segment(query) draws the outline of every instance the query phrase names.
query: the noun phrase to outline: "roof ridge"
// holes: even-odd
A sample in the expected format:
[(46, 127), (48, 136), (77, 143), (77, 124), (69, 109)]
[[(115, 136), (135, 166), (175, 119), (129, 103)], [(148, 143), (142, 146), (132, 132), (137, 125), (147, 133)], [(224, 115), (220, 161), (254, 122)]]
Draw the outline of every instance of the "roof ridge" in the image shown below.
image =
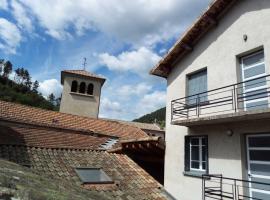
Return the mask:
[(81, 148), (65, 147), (42, 147), (31, 145), (15, 144), (0, 144), (0, 146), (5, 146), (18, 147), (22, 147), (34, 149), (43, 149), (60, 150), (67, 150), (84, 151), (92, 151), (103, 152), (107, 152), (107, 151), (103, 149), (87, 148)]
[[(102, 137), (106, 137), (116, 139), (120, 138), (119, 137), (106, 134), (98, 133), (100, 132), (95, 132), (90, 130), (80, 129), (73, 128), (69, 128), (62, 126), (46, 125), (46, 123), (39, 125), (41, 124), (38, 124), (30, 122), (16, 121), (16, 122), (13, 120), (2, 118), (0, 115), (0, 120), (5, 121), (7, 121), (13, 124), (13, 123), (17, 125), (18, 124), (20, 124), (28, 126), (28, 128), (33, 129), (35, 128), (33, 127), (40, 127), (46, 129), (52, 129), (65, 131), (74, 132), (74, 134), (83, 134), (92, 136), (97, 137), (101, 136)], [(97, 136), (98, 135), (100, 136)]]
[(146, 133), (142, 130), (140, 128), (125, 124), (116, 121), (101, 119), (97, 119), (89, 117), (82, 116), (65, 113), (58, 112), (34, 107), (20, 104), (12, 102), (8, 102), (0, 100), (0, 119), (8, 121), (19, 122), (33, 125), (37, 126), (39, 125), (45, 127), (59, 128), (68, 130), (72, 130), (84, 132), (92, 132), (101, 135), (114, 138), (120, 138), (125, 137), (130, 138), (134, 137), (134, 138), (146, 136)]

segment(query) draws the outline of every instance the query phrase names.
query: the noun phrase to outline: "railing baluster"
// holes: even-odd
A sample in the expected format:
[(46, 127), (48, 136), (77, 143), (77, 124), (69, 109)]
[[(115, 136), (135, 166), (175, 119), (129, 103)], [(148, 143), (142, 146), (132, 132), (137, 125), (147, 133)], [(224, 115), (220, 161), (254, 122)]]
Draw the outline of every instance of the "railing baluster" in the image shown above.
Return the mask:
[[(261, 182), (245, 180), (224, 177), (221, 175), (203, 175), (202, 178), (202, 193), (203, 191), (202, 198), (204, 200), (212, 199), (229, 200), (229, 199), (236, 200), (245, 200), (243, 199), (252, 200), (263, 200), (263, 199), (252, 197), (250, 193), (249, 194), (247, 190), (251, 190), (251, 187), (246, 185), (254, 184), (262, 186), (265, 188), (267, 187), (270, 188), (270, 184)], [(268, 193), (270, 189), (266, 190), (264, 190), (264, 192), (268, 191)], [(207, 185), (208, 180), (209, 181), (209, 185)]]
[[(265, 88), (256, 90), (258, 92), (252, 92), (254, 91), (248, 93), (244, 91), (245, 84), (249, 82), (248, 86), (251, 88), (259, 83), (263, 83), (269, 81), (270, 75), (266, 75), (263, 81), (261, 77), (243, 82), (211, 90), (177, 99), (171, 101), (171, 114), (172, 112), (171, 120), (186, 119), (194, 118), (204, 116), (215, 114), (225, 114), (235, 112), (235, 113), (242, 110), (242, 104), (249, 98), (248, 100), (262, 99), (263, 97), (268, 96), (270, 92), (268, 90), (270, 87), (266, 85)], [(255, 81), (253, 80), (261, 80), (261, 82)], [(267, 90), (265, 91), (266, 86)]]

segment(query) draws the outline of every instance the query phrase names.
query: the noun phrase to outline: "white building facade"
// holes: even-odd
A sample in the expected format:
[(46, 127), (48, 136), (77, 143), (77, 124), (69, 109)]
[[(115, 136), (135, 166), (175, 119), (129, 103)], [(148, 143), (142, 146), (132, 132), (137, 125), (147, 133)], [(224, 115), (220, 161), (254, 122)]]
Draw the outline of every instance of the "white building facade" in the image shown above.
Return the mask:
[[(270, 75), (270, 0), (215, 0), (207, 10), (195, 23), (151, 72), (155, 75), (161, 76), (167, 79), (166, 143), (165, 166), (165, 189), (177, 199), (183, 200), (215, 199), (231, 199), (270, 199), (270, 158), (270, 111), (269, 107)], [(214, 175), (203, 179), (203, 174)]]

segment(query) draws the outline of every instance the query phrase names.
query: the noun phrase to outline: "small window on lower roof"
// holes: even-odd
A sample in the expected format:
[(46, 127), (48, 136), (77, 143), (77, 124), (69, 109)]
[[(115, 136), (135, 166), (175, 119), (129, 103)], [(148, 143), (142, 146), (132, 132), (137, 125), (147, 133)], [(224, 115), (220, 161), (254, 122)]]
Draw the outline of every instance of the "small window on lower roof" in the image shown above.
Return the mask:
[(112, 179), (100, 168), (76, 168), (75, 170), (82, 182), (85, 183), (101, 184), (108, 183), (113, 183)]

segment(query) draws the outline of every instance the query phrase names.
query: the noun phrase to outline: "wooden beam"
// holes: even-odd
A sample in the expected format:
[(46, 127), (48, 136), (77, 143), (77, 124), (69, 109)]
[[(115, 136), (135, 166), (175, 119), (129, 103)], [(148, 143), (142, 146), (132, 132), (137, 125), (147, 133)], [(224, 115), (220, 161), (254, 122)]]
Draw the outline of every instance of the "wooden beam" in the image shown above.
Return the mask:
[(188, 51), (192, 51), (193, 49), (193, 47), (187, 43), (182, 42), (181, 45), (181, 47)]

